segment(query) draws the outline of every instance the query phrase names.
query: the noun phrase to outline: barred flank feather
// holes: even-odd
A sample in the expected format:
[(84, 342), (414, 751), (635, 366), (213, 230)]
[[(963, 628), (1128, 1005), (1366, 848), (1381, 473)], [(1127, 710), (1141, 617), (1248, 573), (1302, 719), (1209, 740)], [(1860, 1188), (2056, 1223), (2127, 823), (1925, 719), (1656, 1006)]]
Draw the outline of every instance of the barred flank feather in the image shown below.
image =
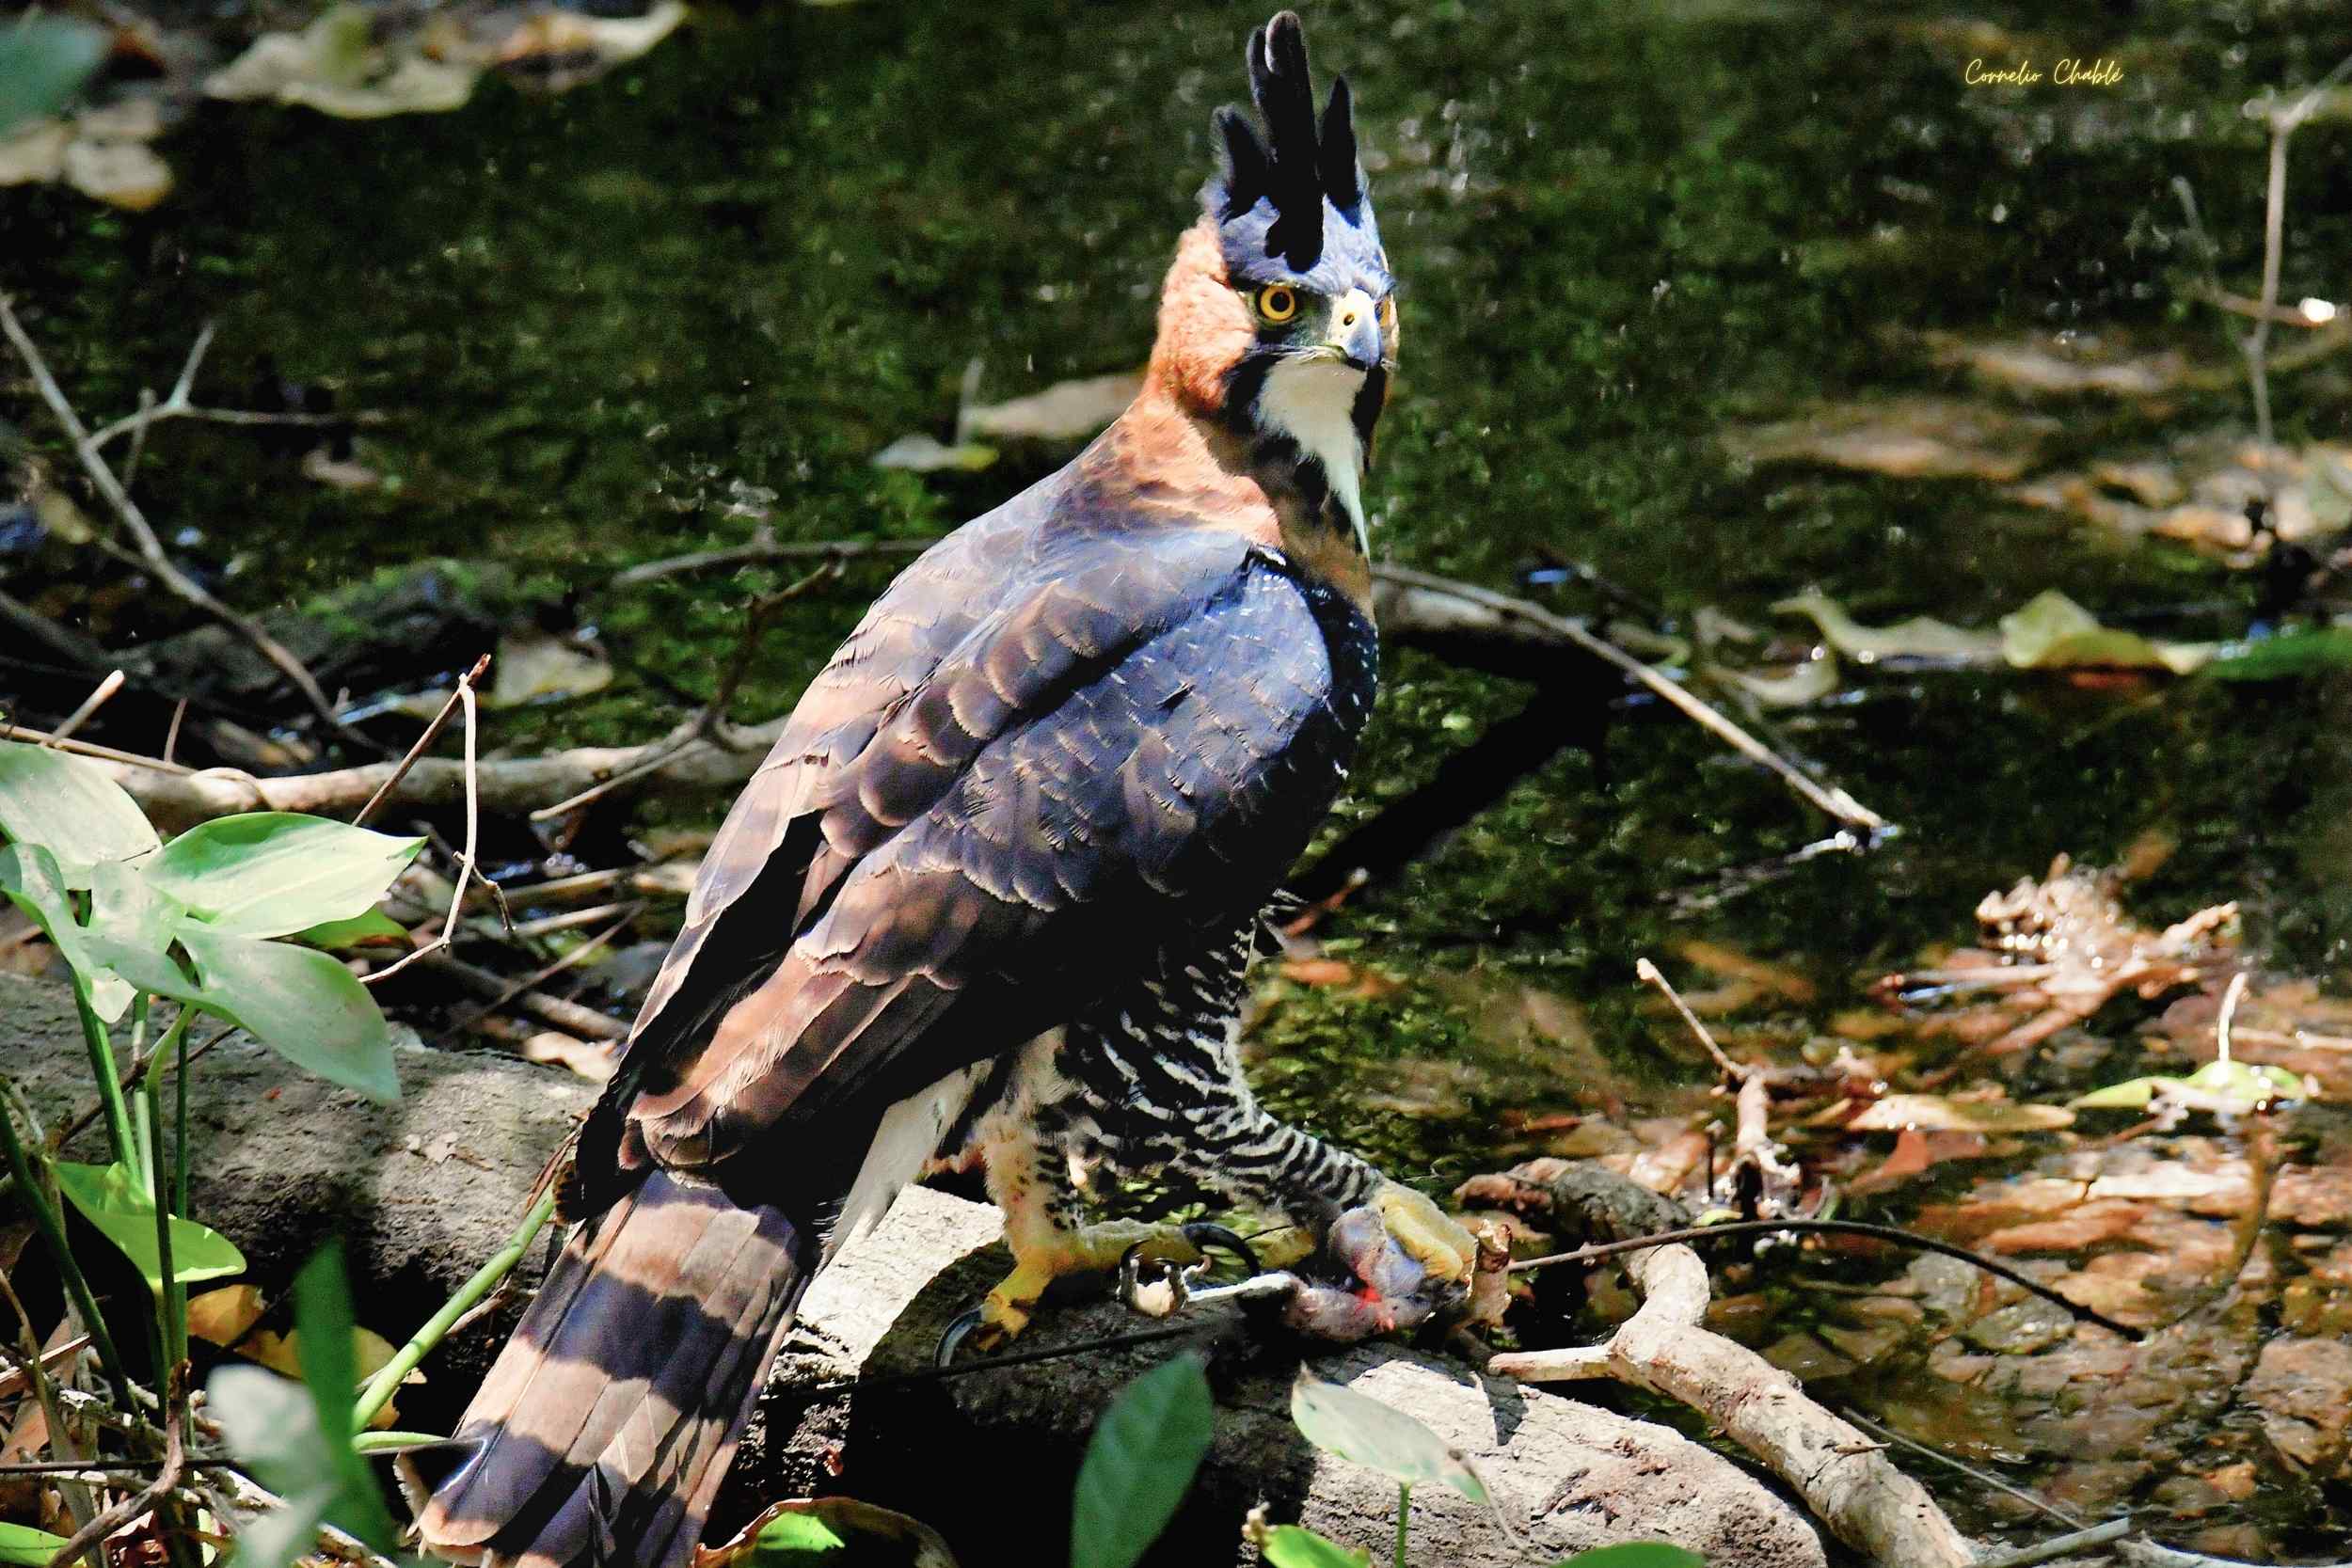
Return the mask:
[(763, 1376), (810, 1274), (803, 1233), (773, 1209), (739, 1209), (718, 1190), (656, 1170), (629, 1195), (577, 1230), (454, 1433), (482, 1447), (437, 1486), (419, 1523), (424, 1544), (453, 1560), (522, 1568), (667, 1568), (688, 1561)]

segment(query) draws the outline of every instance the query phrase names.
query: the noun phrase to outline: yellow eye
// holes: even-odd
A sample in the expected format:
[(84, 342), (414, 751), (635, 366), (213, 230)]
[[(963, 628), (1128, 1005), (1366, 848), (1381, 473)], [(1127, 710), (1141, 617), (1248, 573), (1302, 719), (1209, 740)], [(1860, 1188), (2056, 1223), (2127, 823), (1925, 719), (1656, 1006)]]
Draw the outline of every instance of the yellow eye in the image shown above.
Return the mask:
[(1296, 292), (1287, 286), (1274, 285), (1260, 290), (1256, 297), (1256, 307), (1263, 319), (1271, 324), (1280, 325), (1293, 319), (1298, 311), (1299, 304)]

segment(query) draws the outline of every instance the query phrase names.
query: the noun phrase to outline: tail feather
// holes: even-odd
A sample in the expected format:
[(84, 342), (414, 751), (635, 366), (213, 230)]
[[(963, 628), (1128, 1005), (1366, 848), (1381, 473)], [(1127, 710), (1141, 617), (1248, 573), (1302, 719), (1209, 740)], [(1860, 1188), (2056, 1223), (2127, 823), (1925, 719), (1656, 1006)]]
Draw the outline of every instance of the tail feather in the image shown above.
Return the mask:
[(419, 1518), (423, 1544), (454, 1560), (523, 1568), (669, 1568), (689, 1559), (757, 1390), (810, 1275), (810, 1250), (803, 1233), (776, 1210), (739, 1208), (718, 1190), (659, 1172), (576, 1232), (459, 1425), (454, 1438), (479, 1448), (437, 1487)]

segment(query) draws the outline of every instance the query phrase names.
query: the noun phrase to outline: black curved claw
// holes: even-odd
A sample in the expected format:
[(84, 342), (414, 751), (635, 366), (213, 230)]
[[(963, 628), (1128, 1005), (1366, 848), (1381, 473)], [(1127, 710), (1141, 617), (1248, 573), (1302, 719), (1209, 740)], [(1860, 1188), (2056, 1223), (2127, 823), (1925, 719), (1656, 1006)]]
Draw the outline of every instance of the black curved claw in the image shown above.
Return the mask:
[(1243, 1260), (1247, 1275), (1255, 1275), (1263, 1272), (1257, 1256), (1248, 1241), (1230, 1229), (1213, 1223), (1197, 1221), (1183, 1225), (1181, 1233), (1185, 1241), (1203, 1253), (1215, 1250), (1223, 1251)]
[(934, 1366), (943, 1369), (951, 1366), (961, 1344), (983, 1323), (983, 1311), (979, 1307), (965, 1309), (951, 1321), (943, 1331), (934, 1353)]

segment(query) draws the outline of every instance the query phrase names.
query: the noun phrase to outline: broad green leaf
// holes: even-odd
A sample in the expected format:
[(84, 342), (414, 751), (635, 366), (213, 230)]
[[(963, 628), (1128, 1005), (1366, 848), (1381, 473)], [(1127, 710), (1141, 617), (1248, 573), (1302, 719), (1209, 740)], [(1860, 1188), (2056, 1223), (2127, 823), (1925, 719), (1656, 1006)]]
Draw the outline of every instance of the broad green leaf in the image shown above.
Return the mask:
[(8, 1523), (0, 1523), (0, 1568), (44, 1568), (68, 1543), (66, 1538), (31, 1527)]
[(289, 1505), (241, 1531), (232, 1561), (236, 1568), (284, 1568), (313, 1545), (318, 1524), (328, 1521), (382, 1552), (392, 1550), (395, 1530), (366, 1462), (353, 1448), (352, 1413), (358, 1378), (351, 1304), (338, 1243), (330, 1243), (303, 1268), (294, 1283), (295, 1335), (305, 1379), (300, 1385), (251, 1366), (222, 1366), (208, 1380), (208, 1407), (221, 1423), (231, 1451)]
[(227, 1017), (297, 1066), (385, 1102), (398, 1099), (399, 1088), (387, 1023), (370, 993), (339, 961), (322, 952), (218, 932), (194, 922), (185, 922), (177, 933), (202, 978), (203, 1006)]
[[(100, 1007), (97, 989), (110, 964), (91, 948), (95, 938), (76, 922), (61, 867), (47, 847), (33, 843), (18, 843), (0, 847), (0, 893), (41, 929), (67, 962), (77, 996), (108, 1022), (121, 1013), (118, 1005), (110, 1014)], [(110, 991), (108, 1001), (127, 1004), (128, 997)], [(135, 954), (135, 948), (118, 943)]]
[(1419, 1420), (1353, 1389), (1316, 1379), (1303, 1367), (1293, 1386), (1292, 1415), (1301, 1433), (1319, 1449), (1380, 1471), (1403, 1484), (1441, 1483), (1483, 1503), (1490, 1500), (1483, 1482), (1463, 1456)]
[(85, 23), (57, 16), (27, 15), (11, 25), (0, 25), (0, 135), (25, 120), (55, 112), (69, 103), (103, 60), (109, 41), (105, 30)]
[(218, 932), (252, 937), (282, 936), (328, 922), (354, 919), (370, 911), (422, 846), (422, 838), (398, 838), (323, 818), (287, 813), (254, 813), (214, 819), (177, 836), (143, 866), (149, 878)]
[[(71, 888), (87, 887), (87, 869), (96, 863), (127, 859), (154, 849), (160, 841), (135, 800), (97, 763), (67, 752), (16, 741), (0, 741), (0, 835), (17, 843), (46, 846), (56, 858)], [(13, 31), (0, 26), (0, 40)]]
[(409, 932), (381, 910), (372, 909), (361, 915), (348, 919), (326, 922), (294, 933), (286, 940), (326, 950), (340, 950), (383, 941), (406, 942)]
[(1554, 1568), (1705, 1568), (1705, 1560), (1698, 1554), (1665, 1542), (1632, 1542), (1595, 1548), (1579, 1554), (1557, 1564)]
[[(182, 906), (158, 889), (130, 864), (103, 862), (91, 868), (88, 930), (159, 955), (168, 949), (176, 922), (185, 913)], [(92, 974), (92, 1000), (100, 1016), (110, 1022), (119, 1018), (130, 1004), (134, 988), (110, 971), (101, 970)]]
[(1305, 1528), (1291, 1524), (1269, 1528), (1258, 1542), (1265, 1562), (1273, 1568), (1367, 1568), (1371, 1559), (1367, 1550), (1346, 1548)]
[[(58, 1187), (80, 1213), (131, 1259), (153, 1291), (162, 1290), (163, 1282), (151, 1193), (120, 1162), (103, 1165), (60, 1162), (56, 1166)], [(239, 1274), (246, 1265), (239, 1250), (223, 1236), (196, 1222), (176, 1216), (170, 1222), (174, 1272), (181, 1284), (196, 1283)]]
[(927, 1526), (904, 1514), (848, 1497), (786, 1500), (771, 1506), (723, 1546), (697, 1554), (698, 1568), (957, 1568), (956, 1560), (942, 1538)]
[(1080, 1465), (1073, 1497), (1071, 1568), (1132, 1568), (1165, 1528), (1189, 1488), (1211, 1442), (1215, 1407), (1200, 1362), (1192, 1355), (1182, 1355), (1136, 1378), (1100, 1417)]

